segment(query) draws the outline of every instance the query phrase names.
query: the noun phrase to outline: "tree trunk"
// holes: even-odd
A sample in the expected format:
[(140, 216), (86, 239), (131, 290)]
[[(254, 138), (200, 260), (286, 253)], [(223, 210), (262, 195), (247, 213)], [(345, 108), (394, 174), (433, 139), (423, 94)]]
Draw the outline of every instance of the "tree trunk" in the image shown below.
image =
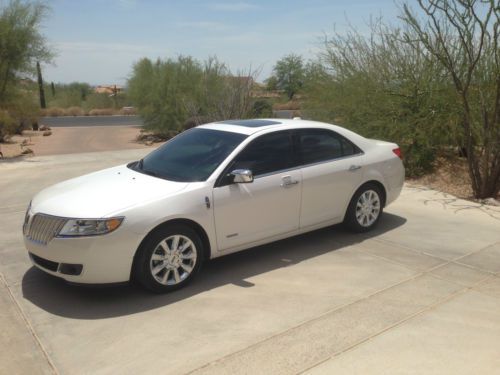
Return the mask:
[(36, 67), (37, 67), (38, 81), (39, 90), (40, 100), (40, 105), (42, 109), (45, 109), (46, 107), (45, 95), (43, 83), (42, 74), (40, 64), (37, 60)]

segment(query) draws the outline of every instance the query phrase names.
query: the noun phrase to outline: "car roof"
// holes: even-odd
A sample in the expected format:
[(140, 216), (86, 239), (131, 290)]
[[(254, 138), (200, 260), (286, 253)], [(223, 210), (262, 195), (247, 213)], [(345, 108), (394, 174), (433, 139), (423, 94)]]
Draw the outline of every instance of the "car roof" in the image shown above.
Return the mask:
[(276, 130), (284, 130), (302, 128), (318, 128), (329, 129), (338, 132), (338, 133), (351, 139), (354, 138), (366, 140), (364, 137), (347, 129), (336, 125), (320, 122), (308, 120), (297, 119), (262, 119), (240, 120), (228, 120), (210, 123), (199, 126), (201, 128), (239, 133), (247, 135), (252, 135), (256, 133), (271, 129)]

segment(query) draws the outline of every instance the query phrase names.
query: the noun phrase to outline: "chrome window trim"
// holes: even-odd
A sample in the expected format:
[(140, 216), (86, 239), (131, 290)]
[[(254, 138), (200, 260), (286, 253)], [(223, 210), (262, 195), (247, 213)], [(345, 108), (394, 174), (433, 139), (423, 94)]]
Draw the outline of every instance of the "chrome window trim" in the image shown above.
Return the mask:
[(335, 161), (341, 160), (364, 155), (365, 154), (362, 150), (362, 152), (355, 154), (340, 157), (326, 160), (307, 164), (301, 165), (294, 167), (277, 171), (259, 175), (254, 175), (254, 180), (263, 177), (265, 177), (273, 175), (305, 168), (323, 164), (328, 163)]
[[(300, 164), (296, 166), (259, 175), (253, 175), (254, 180), (261, 178), (283, 173), (327, 163), (334, 161), (346, 159), (359, 156), (365, 155), (365, 152), (357, 145), (346, 137), (332, 130), (324, 128), (298, 128), (296, 129), (283, 129), (264, 133), (258, 136), (253, 139), (236, 155), (233, 158), (228, 164), (228, 167), (232, 163), (237, 156), (242, 152), (253, 142), (262, 136), (263, 136), (277, 132), (291, 132), (291, 136), (293, 137), (295, 133), (301, 130), (321, 130), (333, 133), (335, 135), (347, 140), (350, 143), (356, 147), (360, 152), (353, 154), (325, 160), (315, 162), (307, 164)], [(216, 178), (213, 188), (216, 188), (233, 185), (232, 184), (220, 185), (220, 182), (226, 169)], [(292, 147), (293, 149), (293, 142)]]

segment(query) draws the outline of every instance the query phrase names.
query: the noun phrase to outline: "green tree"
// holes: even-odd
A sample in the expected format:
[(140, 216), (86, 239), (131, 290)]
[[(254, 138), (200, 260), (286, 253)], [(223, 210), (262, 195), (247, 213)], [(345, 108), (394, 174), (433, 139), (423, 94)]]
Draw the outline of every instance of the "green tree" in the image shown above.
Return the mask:
[(368, 37), (354, 30), (328, 37), (318, 61), (307, 65), (306, 70), (304, 114), (309, 117), (330, 122), (338, 123), (359, 132), (367, 137), (395, 141), (403, 147), (408, 175), (419, 175), (431, 170), (436, 148), (450, 144), (455, 127), (457, 112), (454, 104), (450, 97), (453, 93), (444, 71), (435, 58), (425, 50), (422, 46), (415, 48), (404, 41), (404, 34), (412, 31), (385, 25), (376, 19), (371, 25), (371, 32)]
[(406, 43), (414, 48), (424, 47), (426, 51), (446, 73), (453, 90), (453, 97), (459, 108), (459, 116), (456, 141), (459, 147), (465, 146), (471, 182), (474, 195), (478, 198), (497, 197), (500, 190), (500, 8), (498, 1), (490, 0), (418, 0), (418, 4), (423, 14), (422, 18), (405, 3), (402, 18), (409, 27), (412, 33), (404, 35)]
[(304, 62), (302, 56), (291, 53), (291, 54), (287, 55), (277, 61), (273, 69), (273, 78), (268, 79), (268, 82), (275, 83), (277, 88), (285, 91), (290, 101), (296, 93), (302, 88), (304, 81)]
[(0, 9), (0, 104), (6, 101), (14, 88), (16, 81), (24, 75), (30, 76), (36, 74), (36, 61), (48, 62), (52, 59), (52, 54), (43, 36), (40, 32), (40, 25), (46, 14), (48, 9), (44, 4), (37, 2), (27, 3), (20, 0), (11, 0), (7, 5)]
[(235, 118), (243, 118), (250, 114), (251, 106), (250, 93), (254, 78), (250, 75), (239, 75), (233, 76), (226, 66), (215, 58), (211, 58), (202, 63), (190, 57), (180, 56), (176, 60), (172, 59), (152, 61), (146, 58), (139, 61), (134, 65), (132, 74), (128, 82), (128, 95), (144, 121), (146, 128), (166, 134), (174, 133), (191, 126), (204, 122)]

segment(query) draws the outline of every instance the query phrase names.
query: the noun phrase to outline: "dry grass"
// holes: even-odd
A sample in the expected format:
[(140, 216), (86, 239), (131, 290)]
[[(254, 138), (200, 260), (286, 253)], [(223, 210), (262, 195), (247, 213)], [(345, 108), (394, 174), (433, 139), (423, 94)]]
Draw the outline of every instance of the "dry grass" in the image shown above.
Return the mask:
[(65, 110), (67, 116), (81, 116), (85, 115), (85, 114), (84, 110), (80, 107), (79, 107), (73, 106), (75, 107), (70, 107)]
[(296, 100), (291, 100), (291, 101), (284, 103), (275, 103), (273, 106), (273, 110), (300, 110), (300, 102)]
[(54, 117), (65, 116), (66, 114), (66, 112), (64, 108), (56, 107), (49, 107), (51, 108), (42, 109), (40, 110), (40, 114), (41, 116)]
[(473, 199), (473, 191), (472, 191), (470, 178), (468, 173), (467, 160), (464, 158), (455, 157), (449, 158), (442, 157), (437, 159), (435, 166), (435, 171), (422, 177), (408, 179), (408, 182), (413, 184), (426, 186), (436, 190), (451, 194), (459, 198), (468, 199)]
[(40, 116), (45, 117), (51, 117), (74, 116), (98, 116), (121, 115), (136, 115), (136, 110), (132, 107), (125, 107), (120, 109), (108, 108), (101, 108), (93, 109), (87, 112), (81, 107), (74, 106), (68, 108), (56, 107), (52, 107), (45, 109), (40, 109)]
[(137, 115), (137, 112), (135, 108), (133, 107), (124, 107), (118, 111), (118, 114), (123, 115)]
[(101, 109), (93, 109), (88, 112), (88, 115), (91, 116), (103, 116), (114, 115), (119, 113), (118, 110), (111, 108), (105, 108)]

